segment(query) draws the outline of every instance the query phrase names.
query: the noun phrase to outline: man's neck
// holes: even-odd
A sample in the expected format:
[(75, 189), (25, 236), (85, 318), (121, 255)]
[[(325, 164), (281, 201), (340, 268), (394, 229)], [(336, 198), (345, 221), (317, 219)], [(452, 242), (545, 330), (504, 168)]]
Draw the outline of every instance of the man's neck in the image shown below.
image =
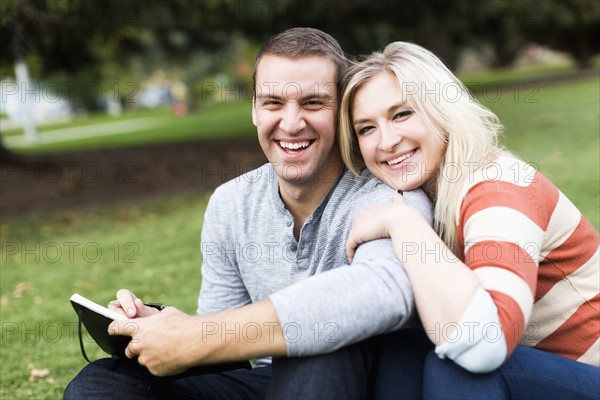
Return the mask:
[(279, 186), (280, 195), (284, 203), (294, 218), (294, 236), (298, 241), (300, 231), (305, 221), (313, 212), (336, 182), (342, 167), (341, 163), (337, 164), (328, 164), (315, 179), (308, 182), (298, 183), (288, 182), (281, 180)]

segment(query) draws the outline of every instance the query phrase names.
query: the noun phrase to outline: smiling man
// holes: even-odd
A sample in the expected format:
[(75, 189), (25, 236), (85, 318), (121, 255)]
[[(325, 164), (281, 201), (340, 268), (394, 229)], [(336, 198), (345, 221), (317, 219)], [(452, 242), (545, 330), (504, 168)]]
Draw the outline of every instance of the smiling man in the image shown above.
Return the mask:
[[(172, 307), (160, 311), (144, 305), (132, 292), (122, 289), (117, 294), (119, 310), (133, 320), (128, 323), (111, 325), (111, 333), (129, 335), (133, 339), (125, 352), (129, 359), (100, 360), (85, 367), (66, 389), (65, 398), (147, 398), (174, 397), (222, 399), (303, 398), (365, 398), (371, 365), (371, 353), (364, 339), (404, 327), (413, 319), (413, 299), (408, 279), (388, 239), (368, 242), (358, 248), (352, 266), (340, 268), (348, 263), (344, 246), (354, 216), (369, 205), (390, 202), (394, 191), (377, 180), (356, 178), (343, 167), (336, 140), (339, 84), (346, 68), (346, 59), (337, 42), (329, 35), (312, 28), (294, 28), (273, 37), (260, 49), (255, 65), (252, 119), (257, 128), (259, 142), (270, 163), (219, 187), (211, 197), (205, 215), (202, 236), (202, 283), (196, 315), (188, 315)], [(195, 366), (243, 359), (257, 359), (252, 369), (181, 377), (177, 374)], [(431, 221), (431, 205), (423, 192), (406, 192), (405, 199)]]
[(260, 65), (255, 74), (255, 94), (252, 117), (258, 131), (258, 138), (262, 149), (279, 179), (279, 192), (287, 208), (293, 210), (294, 224), (294, 236), (298, 239), (300, 229), (305, 221), (332, 186), (340, 172), (342, 165), (341, 157), (336, 142), (337, 91), (335, 83), (336, 73), (335, 63), (325, 57), (316, 55), (295, 59), (270, 54), (266, 54), (261, 58)]

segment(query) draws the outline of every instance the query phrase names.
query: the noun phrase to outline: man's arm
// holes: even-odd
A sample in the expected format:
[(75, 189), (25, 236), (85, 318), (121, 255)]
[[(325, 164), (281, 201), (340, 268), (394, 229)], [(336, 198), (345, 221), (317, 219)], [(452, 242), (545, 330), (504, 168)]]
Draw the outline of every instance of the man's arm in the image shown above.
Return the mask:
[[(133, 337), (127, 356), (139, 356), (139, 361), (150, 368), (151, 372), (161, 375), (170, 375), (196, 365), (270, 356), (294, 356), (325, 353), (374, 335), (399, 328), (408, 321), (413, 313), (413, 300), (407, 276), (395, 255), (391, 240), (384, 239), (365, 243), (358, 248), (352, 266), (334, 269), (305, 279), (274, 294), (270, 298), (238, 308), (207, 315), (190, 316), (171, 308), (151, 317), (138, 319), (127, 328), (127, 321), (111, 325), (111, 334), (125, 334)], [(427, 219), (431, 219), (431, 210), (420, 209)]]
[[(381, 239), (362, 244), (357, 250), (352, 265), (348, 267), (338, 268), (313, 276), (269, 296), (276, 310), (287, 342), (289, 356), (303, 356), (330, 352), (369, 337), (398, 329), (406, 325), (411, 319), (416, 319), (412, 289), (409, 279), (402, 265), (395, 254), (392, 241), (388, 239)], [(429, 223), (432, 219), (432, 211), (431, 202), (421, 190), (404, 193), (406, 202), (418, 211)], [(356, 205), (356, 211), (377, 203), (389, 203), (392, 199), (393, 191), (389, 190), (369, 200), (368, 204), (359, 201)], [(296, 330), (300, 335), (293, 336)]]
[(372, 336), (400, 328), (412, 317), (414, 310), (412, 290), (406, 272), (395, 256), (389, 238), (365, 243), (359, 247), (352, 265), (334, 269), (301, 281), (270, 296), (279, 318), (288, 347), (287, 356), (302, 356), (327, 353)]
[[(295, 356), (326, 353), (376, 334), (398, 328), (408, 320), (412, 312), (412, 292), (402, 290), (405, 272), (394, 258), (395, 268), (388, 269), (382, 259), (381, 251), (390, 245), (387, 239), (366, 243), (358, 248), (353, 266), (331, 270), (304, 280), (281, 291), (271, 297), (282, 299), (279, 304), (290, 304), (296, 307), (277, 309), (272, 299), (266, 299), (239, 308), (206, 315), (188, 315), (172, 307), (152, 316), (128, 321), (115, 321), (109, 328), (110, 334), (131, 336), (132, 340), (124, 353), (130, 358), (138, 357), (139, 363), (147, 367), (151, 373), (160, 376), (176, 374), (197, 365), (273, 356)], [(368, 264), (362, 265), (361, 257), (371, 251), (380, 251), (377, 259), (367, 258)]]
[(234, 237), (223, 237), (224, 232), (227, 233), (226, 221), (230, 218), (226, 210), (222, 210), (222, 206), (227, 200), (222, 197), (218, 188), (210, 199), (205, 213), (201, 237), (202, 269), (202, 281), (198, 303), (197, 314), (208, 314), (242, 306), (251, 302), (250, 297), (236, 264), (236, 248), (237, 244)]

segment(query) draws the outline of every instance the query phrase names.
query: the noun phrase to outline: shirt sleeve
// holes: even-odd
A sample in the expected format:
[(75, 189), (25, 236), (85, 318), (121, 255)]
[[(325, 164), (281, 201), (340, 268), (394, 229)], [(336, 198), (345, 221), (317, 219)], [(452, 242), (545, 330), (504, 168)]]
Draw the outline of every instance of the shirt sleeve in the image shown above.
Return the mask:
[(288, 347), (288, 356), (303, 356), (327, 353), (377, 334), (399, 329), (410, 319), (414, 312), (412, 289), (404, 269), (395, 256), (390, 239), (383, 239), (365, 243), (357, 249), (354, 262), (351, 266), (333, 269), (300, 281), (271, 295), (270, 298), (276, 309)]
[[(364, 243), (358, 247), (352, 265), (333, 269), (298, 282), (271, 295), (270, 298), (274, 305), (280, 320), (288, 347), (288, 356), (303, 356), (327, 353), (376, 335), (399, 329), (406, 326), (419, 326), (415, 311), (412, 287), (403, 266), (397, 258), (391, 239), (382, 239)], [(431, 224), (431, 203), (422, 191), (405, 192), (405, 200), (420, 212), (425, 219)], [(355, 213), (373, 204), (391, 201), (392, 190), (386, 192), (385, 198), (376, 199), (367, 204), (357, 204)]]
[(228, 236), (222, 231), (228, 227), (218, 223), (219, 213), (218, 204), (227, 204), (218, 198), (219, 192), (215, 192), (209, 201), (205, 214), (201, 237), (202, 268), (201, 266), (202, 282), (198, 301), (197, 314), (204, 314), (212, 313), (242, 306), (251, 303), (250, 296), (244, 284), (234, 256), (235, 252), (233, 248), (235, 244), (233, 239), (226, 240), (222, 239)]

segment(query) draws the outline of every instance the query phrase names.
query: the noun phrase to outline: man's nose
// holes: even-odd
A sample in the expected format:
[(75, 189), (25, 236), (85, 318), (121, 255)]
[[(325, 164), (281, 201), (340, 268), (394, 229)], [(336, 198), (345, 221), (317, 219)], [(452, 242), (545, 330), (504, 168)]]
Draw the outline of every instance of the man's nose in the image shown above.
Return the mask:
[(289, 134), (296, 134), (302, 130), (306, 127), (306, 123), (304, 119), (302, 114), (302, 110), (298, 107), (294, 105), (289, 105), (285, 108), (280, 125), (281, 129), (285, 132)]

